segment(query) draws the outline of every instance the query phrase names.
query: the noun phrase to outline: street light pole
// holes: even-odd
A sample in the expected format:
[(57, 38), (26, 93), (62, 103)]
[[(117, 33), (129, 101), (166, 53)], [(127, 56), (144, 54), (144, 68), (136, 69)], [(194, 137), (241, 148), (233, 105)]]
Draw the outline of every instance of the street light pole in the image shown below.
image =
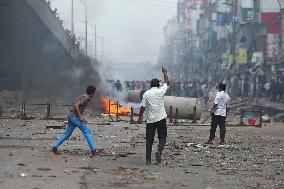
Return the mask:
[(88, 24), (87, 9), (87, 0), (85, 0), (85, 53), (87, 57), (88, 53), (88, 44), (87, 46), (88, 40)]
[(104, 57), (104, 38), (102, 38), (102, 57)]
[(283, 46), (284, 38), (283, 40), (284, 34), (283, 36), (284, 28), (283, 17), (283, 13), (282, 6), (280, 0), (277, 0), (277, 1), (279, 5), (280, 11), (279, 10), (280, 21), (281, 27), (280, 38), (279, 36), (280, 40), (280, 44), (281, 50), (282, 52), (284, 49), (284, 44)]
[(71, 33), (73, 36), (74, 32), (74, 0), (71, 0)]
[(96, 24), (95, 27), (95, 60), (97, 57), (97, 35)]

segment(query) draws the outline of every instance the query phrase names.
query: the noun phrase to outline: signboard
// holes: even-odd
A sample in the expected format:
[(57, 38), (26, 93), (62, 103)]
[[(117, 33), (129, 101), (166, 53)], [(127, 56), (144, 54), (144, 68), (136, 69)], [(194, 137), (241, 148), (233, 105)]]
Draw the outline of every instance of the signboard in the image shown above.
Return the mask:
[(262, 127), (262, 111), (251, 111), (241, 110), (240, 121), (240, 125), (247, 126), (251, 126)]
[[(260, 0), (260, 12), (279, 12), (280, 8), (280, 6), (281, 4), (282, 10), (284, 7), (284, 0)], [(280, 5), (278, 4), (280, 3)]]
[(263, 52), (262, 52), (258, 51), (260, 52), (255, 52), (253, 53), (251, 62), (254, 63), (263, 63)]
[(261, 23), (266, 24), (267, 32), (267, 33), (271, 33), (278, 34), (281, 32), (281, 24), (279, 12), (268, 12), (264, 13), (261, 13), (260, 16), (261, 20), (260, 18)]
[(272, 58), (277, 58), (279, 53), (279, 36), (278, 34), (274, 34), (268, 33), (267, 36), (267, 57)]
[(253, 0), (241, 0), (241, 7), (246, 8), (253, 8)]
[(246, 64), (247, 62), (247, 49), (245, 48), (240, 48), (239, 50), (239, 54), (237, 58), (237, 63), (240, 64)]
[(247, 22), (253, 19), (253, 9), (251, 8), (241, 8), (241, 21), (243, 22)]

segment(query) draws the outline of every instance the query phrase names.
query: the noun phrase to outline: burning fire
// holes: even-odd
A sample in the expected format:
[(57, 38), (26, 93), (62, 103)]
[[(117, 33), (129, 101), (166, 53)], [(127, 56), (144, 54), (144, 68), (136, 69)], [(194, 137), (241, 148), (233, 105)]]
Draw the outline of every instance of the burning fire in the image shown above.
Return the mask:
[(118, 110), (117, 107), (117, 103), (110, 99), (106, 97), (101, 97), (101, 102), (103, 106), (105, 112), (104, 113), (116, 114), (118, 112), (119, 115), (129, 115), (131, 111), (131, 107), (130, 106), (124, 107), (122, 105), (118, 104)]

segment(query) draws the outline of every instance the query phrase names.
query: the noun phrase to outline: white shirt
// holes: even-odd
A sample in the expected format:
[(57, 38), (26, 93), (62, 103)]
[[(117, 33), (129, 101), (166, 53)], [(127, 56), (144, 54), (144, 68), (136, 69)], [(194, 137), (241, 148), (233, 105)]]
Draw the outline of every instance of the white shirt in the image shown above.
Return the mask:
[(270, 88), (270, 83), (268, 81), (266, 84), (265, 82), (264, 88), (265, 90), (269, 90)]
[(215, 115), (219, 115), (227, 117), (226, 116), (226, 107), (228, 106), (230, 98), (228, 94), (223, 91), (219, 92), (217, 92), (214, 102), (214, 104), (217, 104), (217, 109), (214, 113)]
[(146, 117), (147, 123), (152, 123), (157, 122), (167, 117), (167, 116), (164, 104), (164, 96), (168, 88), (167, 84), (165, 82), (160, 88), (154, 87), (144, 93), (141, 105), (142, 106), (146, 108)]

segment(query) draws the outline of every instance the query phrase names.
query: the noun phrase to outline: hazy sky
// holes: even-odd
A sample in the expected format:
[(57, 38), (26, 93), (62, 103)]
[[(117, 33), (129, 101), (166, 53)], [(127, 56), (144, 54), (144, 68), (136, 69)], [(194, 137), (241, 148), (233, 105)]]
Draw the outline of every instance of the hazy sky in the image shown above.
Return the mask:
[[(176, 14), (176, 4), (177, 0), (88, 0), (88, 30), (89, 36), (88, 38), (89, 54), (94, 53), (94, 34), (95, 32), (94, 25), (97, 25), (97, 35), (99, 36), (97, 40), (98, 54), (101, 54), (102, 50), (102, 36), (104, 43), (104, 56), (107, 60), (111, 60), (115, 63), (137, 63), (143, 61), (150, 61), (156, 63), (160, 46), (163, 42), (163, 28), (166, 24), (168, 19)], [(87, 0), (74, 0), (74, 14), (75, 34), (84, 38), (85, 28), (84, 24), (85, 16), (84, 2)], [(65, 28), (70, 29), (71, 18), (71, 0), (51, 0), (52, 8), (57, 8), (60, 16), (63, 20)]]

